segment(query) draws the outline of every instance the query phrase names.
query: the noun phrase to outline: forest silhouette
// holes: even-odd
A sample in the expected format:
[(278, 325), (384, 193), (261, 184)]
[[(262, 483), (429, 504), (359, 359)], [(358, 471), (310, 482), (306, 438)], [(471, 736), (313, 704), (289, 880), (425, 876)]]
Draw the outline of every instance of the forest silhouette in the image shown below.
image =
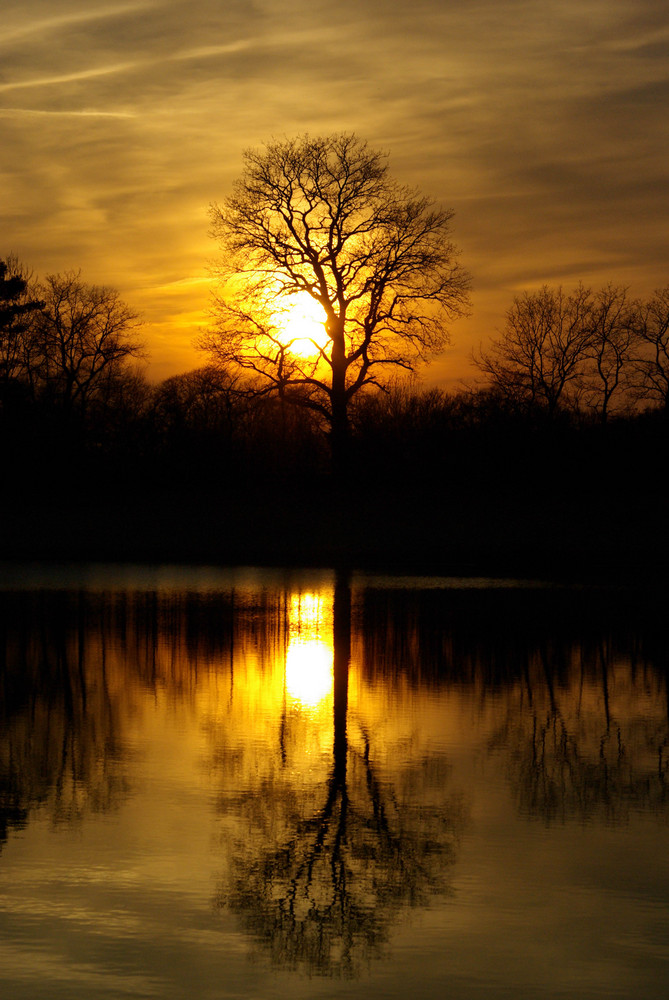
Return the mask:
[[(83, 389), (77, 389), (54, 355), (44, 361), (38, 350), (9, 364), (9, 328), (18, 343), (44, 308), (26, 286), (16, 294), (16, 274), (3, 277), (3, 351), (0, 428), (5, 477), (3, 557), (157, 559), (391, 566), (432, 570), (544, 574), (550, 572), (609, 573), (616, 569), (661, 573), (667, 554), (666, 534), (660, 528), (666, 501), (663, 474), (669, 424), (666, 404), (633, 388), (639, 362), (630, 353), (623, 361), (624, 382), (603, 418), (582, 386), (593, 383), (584, 357), (549, 407), (537, 392), (531, 397), (516, 378), (507, 389), (501, 378), (452, 392), (404, 381), (360, 393), (351, 409), (350, 456), (346, 482), (337, 481), (331, 470), (326, 428), (316, 414), (274, 394), (246, 394), (225, 369), (211, 364), (153, 385), (135, 364), (140, 346), (134, 326), (99, 370), (90, 364)], [(667, 298), (660, 295), (639, 309), (656, 309)], [(109, 301), (124, 310), (114, 292)]]

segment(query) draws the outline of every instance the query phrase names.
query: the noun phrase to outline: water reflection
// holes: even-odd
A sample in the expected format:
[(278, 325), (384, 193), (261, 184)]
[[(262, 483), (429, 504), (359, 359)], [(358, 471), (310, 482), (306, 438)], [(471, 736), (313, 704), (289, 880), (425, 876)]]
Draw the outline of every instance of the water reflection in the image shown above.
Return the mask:
[[(185, 772), (182, 784), (206, 779), (217, 873), (205, 903), (220, 915), (233, 913), (253, 945), (277, 967), (333, 977), (353, 977), (390, 944), (413, 908), (448, 897), (470, 828), (501, 788), (513, 804), (518, 822), (617, 828), (636, 815), (669, 819), (667, 655), (662, 602), (613, 592), (420, 590), (377, 587), (325, 576), (319, 581), (272, 581), (203, 590), (85, 590), (0, 592), (0, 681), (0, 845), (41, 817), (61, 828), (85, 825), (91, 816), (121, 812), (147, 783), (138, 748), (150, 743), (156, 706), (179, 721), (185, 751), (198, 761), (198, 778)], [(149, 827), (162, 804), (155, 798), (141, 799)], [(191, 834), (184, 814), (181, 850), (187, 854)]]
[(525, 684), (508, 693), (505, 717), (490, 744), (503, 749), (509, 781), (520, 812), (549, 823), (574, 818), (587, 823), (598, 817), (608, 824), (626, 823), (632, 810), (642, 810), (658, 815), (669, 815), (669, 734), (662, 704), (663, 694), (651, 677), (644, 677), (641, 686), (631, 683), (628, 665), (600, 660), (600, 674), (588, 677), (580, 664), (577, 686), (575, 677), (568, 686), (557, 690), (548, 682), (537, 685), (528, 672)]
[[(369, 712), (371, 697), (348, 699), (351, 665), (351, 591), (347, 579), (338, 578), (333, 593), (293, 595), (288, 600), (286, 687), (290, 692), (293, 650), (316, 652), (315, 659), (304, 658), (303, 667), (313, 670), (313, 680), (301, 675), (300, 692), (324, 685), (318, 699), (298, 696), (294, 703), (263, 704), (265, 741), (261, 751), (243, 737), (235, 739), (232, 703), (245, 697), (245, 678), (236, 681), (228, 719), (217, 719), (215, 745), (221, 794), (218, 805), (235, 845), (218, 896), (218, 905), (234, 910), (259, 946), (267, 949), (275, 965), (331, 976), (350, 976), (387, 941), (389, 927), (405, 906), (419, 905), (432, 893), (445, 889), (465, 815), (462, 797), (449, 788), (449, 763), (444, 754), (415, 758), (404, 734), (377, 739)], [(255, 758), (251, 768), (245, 758), (250, 749)], [(329, 622), (329, 643), (325, 638), (323, 622)]]
[(314, 593), (310, 592), (304, 593), (299, 592), (291, 595), (288, 623), (288, 644), (286, 652), (286, 686), (289, 696), (304, 707), (315, 707), (332, 693), (334, 679), (333, 670), (332, 613), (332, 595), (328, 592)]
[(26, 608), (24, 599), (3, 598), (4, 641), (0, 642), (0, 719), (4, 736), (0, 748), (0, 845), (6, 840), (9, 828), (23, 828), (35, 807), (47, 806), (53, 823), (79, 822), (88, 813), (112, 809), (128, 789), (120, 737), (125, 707), (118, 676), (107, 669), (108, 630), (91, 627), (97, 616), (85, 595), (57, 594), (47, 601), (33, 595)]
[(520, 813), (548, 822), (602, 818), (607, 823), (624, 822), (632, 809), (669, 816), (669, 713), (667, 676), (669, 672), (662, 596), (611, 591), (595, 593), (565, 590), (470, 594), (463, 592), (450, 595), (368, 590), (364, 596), (365, 666), (370, 675), (396, 675), (398, 663), (402, 674), (443, 684), (465, 685), (476, 691), (490, 718), (489, 752), (501, 761)]

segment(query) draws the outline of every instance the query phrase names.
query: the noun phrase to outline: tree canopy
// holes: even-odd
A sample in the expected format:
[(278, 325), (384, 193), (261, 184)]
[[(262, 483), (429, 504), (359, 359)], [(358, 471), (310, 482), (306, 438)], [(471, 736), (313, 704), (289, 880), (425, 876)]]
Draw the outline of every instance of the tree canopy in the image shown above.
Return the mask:
[[(244, 170), (229, 199), (211, 208), (212, 232), (222, 252), (219, 274), (222, 288), (216, 299), (214, 325), (199, 343), (220, 363), (252, 374), (258, 392), (279, 392), (284, 398), (315, 410), (329, 425), (335, 461), (346, 451), (349, 401), (365, 386), (383, 385), (389, 372), (410, 369), (447, 345), (449, 323), (464, 312), (468, 303), (469, 278), (458, 262), (458, 253), (450, 238), (452, 211), (440, 208), (418, 192), (395, 182), (389, 175), (387, 158), (351, 133), (275, 141), (244, 154)], [(291, 327), (292, 308), (307, 301), (319, 310), (325, 335), (305, 334)]]
[(4, 260), (0, 259), (0, 386), (4, 399), (9, 385), (25, 375), (30, 353), (28, 343), (35, 316), (45, 304), (33, 295), (30, 272), (13, 256), (9, 256)]
[(40, 376), (50, 395), (58, 399), (66, 413), (77, 407), (83, 414), (96, 394), (103, 394), (110, 381), (116, 378), (130, 359), (140, 359), (143, 355), (143, 345), (136, 335), (139, 324), (139, 316), (123, 302), (116, 289), (84, 283), (79, 272), (70, 271), (63, 274), (48, 275), (39, 288), (45, 303), (37, 325), (40, 365)]
[(5, 400), (9, 392), (23, 392), (33, 399), (56, 407), (69, 414), (76, 411), (85, 416), (93, 400), (104, 401), (115, 387), (129, 375), (128, 362), (144, 357), (144, 347), (136, 334), (140, 324), (138, 315), (123, 302), (114, 288), (85, 283), (79, 271), (47, 275), (43, 281), (34, 281), (30, 272), (14, 257), (8, 257), (6, 261), (0, 260), (0, 389)]
[(595, 291), (580, 284), (571, 293), (547, 286), (515, 297), (500, 335), (473, 357), (473, 361), (488, 378), (490, 387), (517, 408), (554, 415), (567, 412), (595, 415), (605, 424), (609, 416), (648, 399), (666, 411), (669, 403), (669, 287), (660, 290), (646, 303), (630, 298), (627, 287), (610, 284)]

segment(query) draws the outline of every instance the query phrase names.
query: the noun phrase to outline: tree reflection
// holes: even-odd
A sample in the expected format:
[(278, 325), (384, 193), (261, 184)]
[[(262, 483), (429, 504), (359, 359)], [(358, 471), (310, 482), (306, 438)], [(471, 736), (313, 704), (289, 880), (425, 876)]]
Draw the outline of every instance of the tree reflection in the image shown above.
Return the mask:
[(445, 892), (465, 814), (462, 798), (448, 791), (448, 764), (444, 757), (418, 761), (413, 765), (382, 766), (374, 751), (374, 740), (360, 713), (350, 713), (348, 693), (351, 650), (351, 593), (348, 580), (340, 575), (335, 584), (332, 634), (334, 664), (332, 754), (328, 773), (323, 785), (308, 787), (283, 774), (265, 778), (257, 789), (249, 789), (240, 804), (245, 823), (245, 836), (238, 838), (228, 877), (217, 900), (239, 914), (246, 929), (278, 965), (327, 976), (353, 976), (361, 963), (378, 953), (403, 908), (424, 904), (432, 893)]
[[(666, 694), (653, 671), (645, 675), (641, 663), (631, 670), (628, 662), (617, 660), (610, 643), (600, 639), (595, 649), (585, 650), (577, 669), (572, 669), (557, 688), (545, 649), (539, 649), (525, 664), (524, 683), (509, 691), (506, 719), (491, 740), (491, 747), (502, 750), (516, 804), (522, 813), (548, 823), (573, 819), (585, 822), (598, 818), (611, 825), (627, 821), (632, 810), (665, 816), (669, 815), (669, 721), (666, 710)], [(641, 674), (636, 685), (633, 673)]]
[[(117, 809), (128, 794), (133, 760), (127, 734), (139, 726), (148, 701), (153, 710), (158, 694), (172, 701), (194, 701), (200, 672), (231, 663), (233, 593), (199, 594), (131, 590), (0, 590), (0, 848), (12, 830), (22, 829), (38, 812), (55, 825), (79, 823), (88, 815)], [(268, 610), (260, 603), (259, 614)]]
[(634, 811), (669, 817), (669, 666), (666, 637), (666, 595), (660, 590), (538, 588), (434, 591), (368, 590), (364, 596), (365, 668), (369, 674), (391, 677), (401, 671), (421, 684), (464, 685), (477, 693), (492, 715), (489, 751), (500, 762), (520, 814), (549, 823), (566, 821), (621, 823)]
[(3, 610), (8, 613), (0, 640), (0, 722), (4, 734), (0, 750), (0, 844), (6, 840), (10, 828), (23, 828), (33, 810), (48, 803), (50, 820), (55, 823), (78, 821), (87, 812), (102, 812), (114, 807), (125, 794), (127, 787), (120, 736), (121, 712), (116, 681), (109, 674), (107, 660), (108, 635), (100, 627), (99, 612), (83, 594), (56, 593), (45, 599), (44, 595), (21, 596), (3, 595)]

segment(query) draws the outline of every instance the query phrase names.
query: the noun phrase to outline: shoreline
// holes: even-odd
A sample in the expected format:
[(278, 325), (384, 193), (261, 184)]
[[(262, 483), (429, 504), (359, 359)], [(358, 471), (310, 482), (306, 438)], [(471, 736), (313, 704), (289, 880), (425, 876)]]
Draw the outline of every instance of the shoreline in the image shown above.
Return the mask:
[(335, 567), (358, 571), (471, 578), (482, 577), (580, 583), (603, 582), (666, 583), (669, 554), (661, 498), (643, 497), (632, 510), (629, 495), (610, 499), (605, 509), (595, 496), (578, 503), (558, 492), (548, 499), (499, 490), (495, 494), (369, 489), (338, 498), (321, 483), (281, 489), (281, 484), (256, 482), (245, 488), (170, 486), (132, 489), (130, 484), (62, 488), (48, 496), (35, 490), (3, 499), (0, 559), (7, 562), (93, 562), (237, 566)]

